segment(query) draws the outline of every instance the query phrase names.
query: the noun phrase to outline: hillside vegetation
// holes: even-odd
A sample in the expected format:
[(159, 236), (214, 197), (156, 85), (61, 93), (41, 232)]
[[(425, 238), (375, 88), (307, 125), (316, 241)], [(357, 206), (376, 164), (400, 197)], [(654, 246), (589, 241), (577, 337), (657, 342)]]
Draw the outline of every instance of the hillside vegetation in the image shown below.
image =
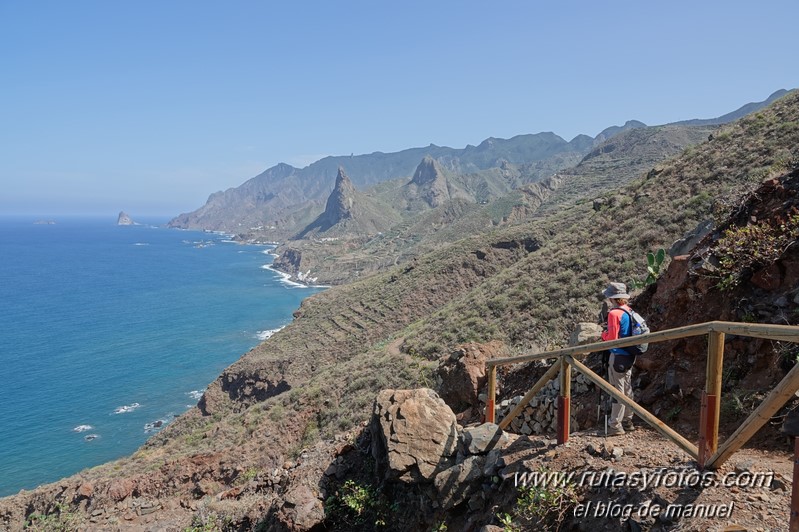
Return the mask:
[[(627, 173), (613, 163), (613, 157), (657, 144), (658, 149), (677, 150), (673, 130), (630, 129), (617, 137), (618, 147), (586, 158), (581, 166), (538, 188), (521, 192), (534, 206), (513, 225), (476, 224), (467, 231), (457, 224), (492, 219), (480, 205), (472, 219), (474, 204), (451, 204), (454, 225), (441, 230), (450, 242), (415, 248), (425, 252), (369, 277), (316, 294), (303, 302), (293, 323), (242, 357), (210, 385), (197, 407), (179, 418), (132, 456), (85, 472), (79, 477), (0, 504), (0, 517), (8, 524), (27, 511), (54, 512), (67, 491), (96, 493), (91, 510), (106, 502), (109, 508), (130, 496), (155, 498), (178, 521), (200, 515), (204, 503), (238, 524), (286, 504), (293, 508), (310, 496), (276, 481), (271, 473), (302, 461), (319, 439), (333, 439), (367, 421), (376, 394), (384, 388), (435, 387), (432, 369), (461, 342), (501, 340), (517, 353), (563, 346), (577, 321), (595, 321), (601, 289), (611, 280), (634, 281), (645, 277), (645, 252), (670, 245), (704, 221), (722, 221), (747, 193), (769, 178), (788, 174), (799, 162), (799, 94), (792, 93), (763, 110), (711, 132), (713, 137), (653, 166), (643, 163)], [(717, 318), (696, 304), (693, 316), (703, 321)], [(86, 510), (89, 498), (76, 496), (65, 503)], [(238, 490), (236, 496), (209, 499), (224, 490)], [(697, 137), (710, 138), (709, 130), (691, 129)], [(431, 208), (427, 224), (442, 216)], [(670, 325), (653, 314), (652, 321), (663, 327)], [(397, 235), (412, 235), (412, 223)]]
[[(614, 192), (615, 201), (597, 211), (588, 201), (569, 206), (533, 222), (463, 239), (396, 269), (316, 295), (304, 302), (294, 323), (232, 365), (208, 390), (203, 405), (210, 418), (193, 413), (173, 424), (141, 452), (147, 455), (160, 446), (186, 448), (174, 434), (199, 431), (231, 431), (244, 424), (266, 439), (280, 426), (283, 436), (271, 449), (287, 453), (304, 439), (333, 434), (365, 419), (374, 394), (384, 386), (413, 386), (429, 383), (429, 365), (462, 341), (503, 340), (518, 350), (543, 349), (563, 345), (576, 322), (595, 320), (601, 288), (612, 278), (629, 282), (645, 275), (645, 252), (670, 244), (703, 221), (720, 216), (763, 179), (784, 172), (799, 159), (799, 95), (792, 94), (766, 109), (719, 130), (712, 139), (647, 172)], [(199, 439), (202, 448), (222, 450), (230, 443), (225, 439)], [(277, 405), (286, 415), (273, 424), (270, 414)], [(248, 434), (241, 432), (239, 444), (246, 445)], [(254, 415), (260, 421), (243, 423)], [(236, 411), (236, 416), (216, 415)]]

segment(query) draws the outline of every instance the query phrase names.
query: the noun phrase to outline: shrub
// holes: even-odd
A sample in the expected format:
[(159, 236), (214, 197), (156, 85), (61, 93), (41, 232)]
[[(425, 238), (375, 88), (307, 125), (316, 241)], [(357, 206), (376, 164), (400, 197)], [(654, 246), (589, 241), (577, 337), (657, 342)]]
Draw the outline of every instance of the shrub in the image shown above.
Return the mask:
[(799, 213), (794, 212), (786, 219), (780, 220), (774, 224), (770, 223), (752, 224), (741, 227), (732, 227), (726, 230), (717, 243), (716, 254), (719, 260), (720, 280), (718, 286), (721, 290), (729, 290), (737, 286), (745, 278), (746, 274), (775, 262), (799, 239)]
[[(521, 487), (515, 505), (510, 512), (501, 513), (496, 516), (506, 531), (527, 530), (560, 530), (568, 512), (579, 502), (576, 487), (572, 482), (564, 481), (551, 485), (533, 485)], [(548, 473), (543, 468), (542, 473)]]
[(334, 529), (349, 530), (357, 527), (371, 530), (386, 527), (389, 518), (389, 514), (392, 509), (383, 495), (373, 486), (360, 484), (350, 478), (334, 492), (335, 493), (327, 498), (324, 505), (326, 518)]
[(57, 503), (52, 513), (32, 513), (28, 518), (25, 525), (26, 530), (41, 532), (70, 532), (79, 528), (82, 520), (78, 514), (68, 511), (67, 506), (61, 503)]

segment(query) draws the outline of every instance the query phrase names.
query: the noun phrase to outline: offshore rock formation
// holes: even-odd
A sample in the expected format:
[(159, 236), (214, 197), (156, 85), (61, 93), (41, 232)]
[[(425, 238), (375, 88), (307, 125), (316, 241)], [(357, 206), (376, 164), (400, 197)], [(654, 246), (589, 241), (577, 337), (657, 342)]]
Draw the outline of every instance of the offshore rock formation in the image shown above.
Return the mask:
[(117, 225), (123, 226), (134, 225), (135, 225), (135, 223), (130, 216), (123, 211), (121, 211), (118, 216)]

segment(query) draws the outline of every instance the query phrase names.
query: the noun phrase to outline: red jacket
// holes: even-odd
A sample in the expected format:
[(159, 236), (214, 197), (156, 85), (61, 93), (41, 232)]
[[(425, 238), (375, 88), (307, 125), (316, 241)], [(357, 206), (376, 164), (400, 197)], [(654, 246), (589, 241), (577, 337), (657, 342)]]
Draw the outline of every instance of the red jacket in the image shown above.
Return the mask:
[[(630, 319), (626, 311), (632, 311), (628, 305), (622, 305), (624, 306), (611, 308), (608, 314), (607, 330), (602, 333), (601, 337), (603, 341), (610, 341), (625, 337), (620, 335), (621, 331), (629, 331)], [(610, 352), (622, 354), (626, 354), (625, 350), (613, 348)]]

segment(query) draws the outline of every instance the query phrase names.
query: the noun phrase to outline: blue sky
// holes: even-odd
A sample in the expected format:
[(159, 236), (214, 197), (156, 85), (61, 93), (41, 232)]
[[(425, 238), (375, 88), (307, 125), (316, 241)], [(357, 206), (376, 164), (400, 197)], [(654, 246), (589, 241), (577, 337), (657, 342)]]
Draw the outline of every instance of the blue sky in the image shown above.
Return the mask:
[(518, 134), (552, 131), (568, 140), (581, 133), (593, 136), (606, 127), (637, 119), (651, 125), (686, 119), (717, 117), (752, 101), (762, 101), (777, 89), (799, 87), (795, 23), (799, 18), (799, 2), (620, 2), (443, 1), (439, 2), (319, 1), (294, 2), (177, 0), (124, 2), (0, 0), (0, 214), (88, 214), (175, 215), (200, 207), (212, 192), (236, 186), (280, 161), (302, 167), (326, 155), (390, 152), (431, 143), (459, 148), (490, 136), (507, 138)]

